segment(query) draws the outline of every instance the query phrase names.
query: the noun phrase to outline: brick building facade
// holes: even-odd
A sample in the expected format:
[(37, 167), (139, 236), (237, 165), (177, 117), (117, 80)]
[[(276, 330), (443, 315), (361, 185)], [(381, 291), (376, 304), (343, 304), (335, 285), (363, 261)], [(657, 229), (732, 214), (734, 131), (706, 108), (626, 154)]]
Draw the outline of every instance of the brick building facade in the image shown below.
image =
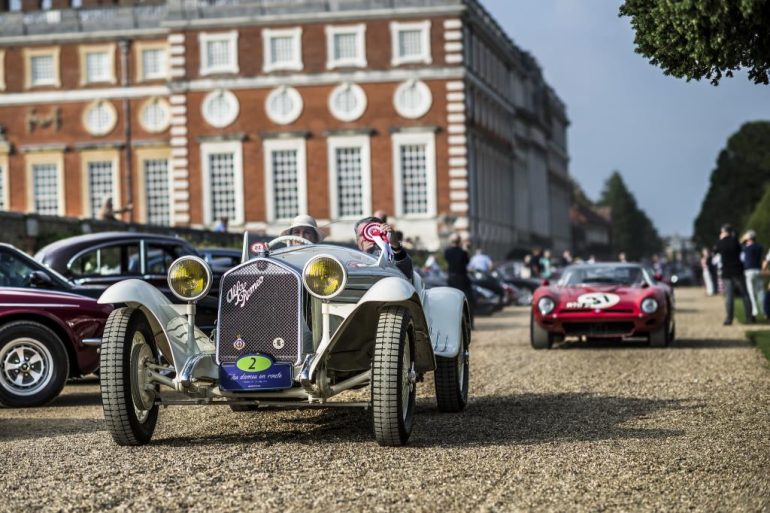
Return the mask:
[(537, 244), (565, 249), (570, 243), (565, 107), (545, 82), (534, 59), (516, 47), (476, 0), (170, 0), (154, 3), (43, 0), (39, 2), (11, 0), (0, 15), (0, 124), (4, 129), (0, 150), (0, 209), (80, 217), (93, 217), (108, 195), (117, 207), (133, 203), (133, 221), (184, 226), (212, 226), (221, 216), (229, 217), (231, 230), (246, 228), (276, 233), (296, 214), (307, 211), (326, 224), (333, 239), (351, 239), (353, 221), (380, 209), (388, 212), (399, 229), (428, 249), (437, 249), (453, 229), (462, 231), (499, 258), (514, 248)]

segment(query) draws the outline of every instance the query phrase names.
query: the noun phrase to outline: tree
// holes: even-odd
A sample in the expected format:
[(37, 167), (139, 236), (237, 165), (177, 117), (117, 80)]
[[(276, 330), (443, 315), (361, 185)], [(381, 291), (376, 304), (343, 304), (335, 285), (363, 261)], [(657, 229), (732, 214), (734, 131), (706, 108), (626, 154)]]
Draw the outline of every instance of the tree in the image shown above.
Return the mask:
[(765, 190), (764, 194), (746, 223), (746, 228), (755, 230), (759, 241), (766, 247), (770, 246), (770, 185)]
[(770, 0), (626, 0), (620, 8), (619, 15), (630, 17), (635, 34), (636, 52), (650, 59), (650, 63), (661, 67), (665, 74), (689, 80), (709, 79), (713, 85), (718, 85), (723, 76), (732, 77), (734, 71), (743, 68), (748, 69), (748, 78), (758, 84), (768, 84), (770, 68)]
[(651, 255), (660, 251), (662, 247), (661, 239), (651, 220), (638, 206), (634, 197), (627, 187), (619, 172), (615, 170), (606, 182), (599, 201), (599, 205), (609, 207), (611, 214), (613, 248), (616, 253), (625, 252), (629, 259), (636, 260)]
[(725, 223), (731, 223), (738, 231), (747, 226), (747, 221), (764, 193), (766, 184), (770, 183), (770, 122), (760, 121), (745, 124), (729, 138), (725, 148), (720, 151), (716, 166), (711, 175), (709, 187), (702, 203), (701, 209), (694, 223), (694, 241), (701, 246), (711, 246), (718, 235), (720, 226)]

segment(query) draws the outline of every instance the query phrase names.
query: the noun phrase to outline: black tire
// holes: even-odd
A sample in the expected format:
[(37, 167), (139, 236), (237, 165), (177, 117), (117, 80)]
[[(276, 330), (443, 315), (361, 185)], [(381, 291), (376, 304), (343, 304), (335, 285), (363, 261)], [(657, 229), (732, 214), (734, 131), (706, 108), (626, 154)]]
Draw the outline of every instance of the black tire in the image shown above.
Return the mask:
[(58, 336), (46, 326), (32, 321), (15, 321), (0, 327), (0, 404), (10, 407), (31, 407), (44, 405), (58, 396), (63, 388), (69, 373), (70, 364), (66, 348)]
[(667, 316), (662, 326), (649, 334), (649, 341), (650, 347), (662, 348), (667, 346), (671, 339), (671, 326), (670, 317)]
[(469, 354), (470, 332), (467, 320), (464, 316), (461, 326), (462, 344), (457, 356), (450, 358), (436, 357), (437, 366), (434, 377), (437, 403), (439, 411), (453, 413), (464, 411), (467, 404), (469, 383)]
[(381, 446), (402, 446), (407, 442), (412, 430), (416, 391), (415, 377), (412, 371), (414, 360), (413, 329), (411, 315), (407, 309), (395, 306), (386, 308), (379, 315), (372, 372), (371, 396), (374, 432), (376, 440)]
[(553, 337), (550, 333), (539, 325), (535, 319), (534, 314), (532, 312), (531, 317), (530, 331), (531, 345), (533, 348), (538, 350), (543, 349), (549, 349), (552, 347)]
[[(100, 383), (106, 426), (117, 445), (134, 446), (147, 444), (151, 439), (156, 426), (158, 415), (158, 406), (154, 401), (154, 394), (145, 392), (149, 397), (140, 397), (137, 374), (132, 367), (132, 362), (140, 358), (150, 357), (153, 362), (157, 361), (156, 350), (150, 327), (142, 311), (130, 308), (118, 308), (111, 313), (105, 325), (100, 360), (101, 378)], [(139, 338), (143, 339), (144, 343), (135, 343), (135, 334)]]

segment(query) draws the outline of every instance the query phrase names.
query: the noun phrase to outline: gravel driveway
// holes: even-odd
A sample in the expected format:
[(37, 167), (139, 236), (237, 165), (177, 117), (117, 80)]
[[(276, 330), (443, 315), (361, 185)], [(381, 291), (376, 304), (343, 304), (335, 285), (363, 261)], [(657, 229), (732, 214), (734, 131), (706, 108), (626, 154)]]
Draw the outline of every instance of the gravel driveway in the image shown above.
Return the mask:
[(69, 511), (237, 511), (242, 510), (313, 511), (586, 511), (623, 510), (770, 511), (770, 369), (760, 353), (744, 341), (741, 327), (722, 327), (719, 298), (704, 298), (699, 290), (678, 291), (678, 341), (669, 349), (651, 349), (642, 344), (567, 344), (550, 351), (532, 351), (528, 339), (528, 310), (515, 308), (479, 321), (472, 344), (471, 403), (461, 416), (436, 413), (431, 382), (422, 383), (415, 428), (408, 448), (380, 448), (373, 440), (364, 410), (320, 410), (277, 412), (233, 413), (226, 407), (170, 407), (164, 410), (152, 445), (141, 448), (116, 447), (104, 430), (96, 381), (70, 384), (60, 398), (46, 409), (0, 410), (0, 511), (62, 510)]

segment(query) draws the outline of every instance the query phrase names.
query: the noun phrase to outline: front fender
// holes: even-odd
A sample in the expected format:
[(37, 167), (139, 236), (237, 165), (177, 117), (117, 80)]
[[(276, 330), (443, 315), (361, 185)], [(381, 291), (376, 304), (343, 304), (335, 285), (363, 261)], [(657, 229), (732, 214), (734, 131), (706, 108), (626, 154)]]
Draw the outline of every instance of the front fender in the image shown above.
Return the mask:
[(145, 314), (152, 328), (156, 343), (166, 359), (171, 362), (179, 375), (187, 362), (191, 357), (200, 353), (214, 353), (214, 344), (202, 331), (195, 327), (191, 335), (189, 331), (189, 323), (186, 315), (180, 313), (164, 294), (154, 287), (143, 281), (135, 279), (128, 279), (115, 284), (106, 289), (97, 302), (104, 304), (124, 304), (130, 307), (139, 309)]
[(430, 333), (433, 349), (436, 356), (448, 358), (454, 358), (462, 349), (462, 321), (467, 309), (465, 294), (458, 289), (447, 287), (437, 287), (426, 290), (425, 311), (430, 327)]

